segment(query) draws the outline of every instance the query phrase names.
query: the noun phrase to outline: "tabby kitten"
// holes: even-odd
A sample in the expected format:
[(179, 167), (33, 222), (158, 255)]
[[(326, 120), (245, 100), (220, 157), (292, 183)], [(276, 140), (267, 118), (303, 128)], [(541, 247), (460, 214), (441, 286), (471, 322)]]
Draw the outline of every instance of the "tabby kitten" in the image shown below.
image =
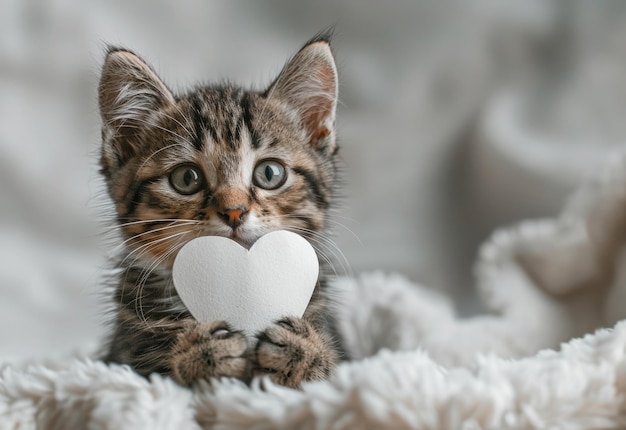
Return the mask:
[(130, 364), (142, 376), (155, 372), (173, 377), (179, 383), (187, 386), (202, 378), (229, 376), (246, 380), (256, 375), (268, 374), (274, 382), (296, 388), (303, 381), (324, 379), (334, 367), (339, 354), (330, 337), (327, 288), (322, 275), (303, 318), (285, 317), (251, 339), (222, 321), (198, 322), (191, 315), (178, 296), (172, 282), (172, 265), (178, 251), (187, 241), (203, 235), (227, 236), (248, 247), (267, 232), (283, 229), (299, 233), (314, 245), (325, 239), (319, 234), (325, 228), (336, 176), (335, 114), (337, 101), (337, 73), (327, 34), (314, 37), (287, 64), (265, 92), (249, 91), (230, 84), (198, 87), (184, 95), (173, 95), (151, 67), (132, 51), (110, 47), (103, 66), (99, 88), (99, 105), (103, 123), (102, 132), (101, 170), (113, 201), (125, 247), (118, 264), (120, 276), (115, 295), (116, 320), (105, 361)]

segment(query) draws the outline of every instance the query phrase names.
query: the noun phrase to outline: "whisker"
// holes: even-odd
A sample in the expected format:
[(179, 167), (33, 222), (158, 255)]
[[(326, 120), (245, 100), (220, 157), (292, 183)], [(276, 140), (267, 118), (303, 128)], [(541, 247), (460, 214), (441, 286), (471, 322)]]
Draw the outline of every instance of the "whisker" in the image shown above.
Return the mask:
[[(311, 235), (309, 239), (319, 246), (324, 248), (328, 252), (333, 255), (340, 265), (343, 273), (352, 276), (352, 269), (345, 255), (332, 240), (314, 231), (304, 228), (287, 226), (286, 229), (291, 230), (297, 233), (299, 232)], [(333, 269), (336, 275), (339, 275), (333, 265)]]
[[(129, 222), (122, 223), (111, 226), (106, 229), (111, 230), (119, 229), (119, 228), (133, 225), (142, 224), (161, 222), (182, 222), (195, 223), (202, 224), (202, 221), (190, 219), (178, 218), (165, 218), (163, 219), (154, 219), (140, 220)], [(114, 221), (113, 219), (110, 221)]]
[(149, 248), (157, 245), (172, 238), (189, 233), (189, 231), (183, 231), (170, 235), (166, 237), (157, 239), (146, 244), (140, 246), (132, 250), (120, 263), (122, 266), (127, 260), (127, 259), (137, 252), (140, 252), (134, 258), (131, 264), (135, 262), (144, 255), (148, 252)]
[(315, 247), (315, 245), (313, 245), (316, 250), (316, 252), (328, 265), (332, 270), (335, 276), (339, 276), (339, 274), (334, 265), (330, 257), (326, 256), (328, 255), (320, 249)]
[[(146, 283), (153, 271), (171, 256), (175, 252), (179, 250), (186, 242), (173, 244), (171, 248), (157, 259), (146, 269), (142, 272), (143, 274), (137, 285), (136, 303), (135, 310), (145, 324), (149, 326), (146, 316), (143, 309), (142, 294), (145, 288)], [(180, 239), (180, 235), (178, 239)]]
[[(346, 256), (333, 240), (321, 233), (304, 227), (289, 225), (280, 227), (282, 228), (307, 237), (312, 243), (317, 252), (326, 259), (331, 268), (336, 275), (339, 275), (338, 271), (330, 259), (328, 254), (333, 255), (335, 260), (340, 264), (341, 272), (349, 276), (353, 276), (353, 270)], [(299, 217), (291, 215), (275, 215), (274, 218), (278, 218), (299, 219)]]
[(151, 154), (145, 159), (137, 170), (141, 170), (151, 159), (159, 153), (161, 152), (177, 146), (185, 147), (185, 145), (178, 143), (172, 143), (155, 151)]
[[(135, 309), (138, 315), (141, 316), (142, 320), (147, 324), (141, 303), (141, 297), (146, 283), (153, 271), (158, 267), (174, 252), (180, 247), (181, 247), (187, 242), (185, 241), (179, 244), (175, 244), (165, 253), (157, 258), (147, 267), (143, 268), (139, 275), (140, 276), (139, 281), (135, 283), (136, 291)], [(134, 250), (126, 256), (122, 262), (122, 264), (135, 252), (140, 249), (142, 250), (136, 255), (130, 265), (133, 264), (153, 247), (164, 241), (175, 238), (179, 241), (182, 236), (191, 232), (188, 230), (186, 231), (177, 233), (150, 242)], [(127, 281), (127, 277), (125, 279), (124, 285)]]
[[(359, 245), (363, 245), (362, 241), (361, 240), (355, 232), (349, 228), (344, 224), (340, 222), (330, 218), (327, 218), (325, 221), (333, 223), (341, 227), (351, 234), (357, 241)], [(333, 217), (335, 217), (334, 214)]]
[(158, 228), (139, 233), (130, 237), (119, 244), (111, 252), (116, 252), (120, 248), (127, 244), (129, 242), (140, 237), (145, 235), (162, 231), (174, 228), (187, 226), (189, 225), (193, 225), (196, 223), (181, 223)]
[[(187, 139), (175, 132), (166, 128), (149, 122), (142, 119), (134, 119), (138, 122), (144, 125), (149, 128), (153, 127), (168, 133), (175, 137), (179, 138), (185, 143), (193, 147), (193, 144)], [(143, 129), (142, 127), (134, 126), (126, 123), (125, 128)]]
[[(362, 245), (362, 241), (354, 231), (349, 228), (344, 224), (336, 220), (332, 219), (337, 217), (347, 219), (345, 220), (354, 221), (353, 219), (347, 217), (343, 217), (335, 215), (332, 215), (332, 218), (327, 218), (324, 220), (339, 226), (343, 228), (353, 236), (357, 240), (360, 245)], [(288, 214), (281, 215), (273, 215), (273, 217), (287, 218), (296, 219), (301, 219), (300, 215)]]
[[(161, 112), (161, 116), (162, 115), (166, 118), (170, 119), (176, 123), (191, 137), (193, 134), (189, 129), (174, 117), (164, 112)], [(188, 120), (184, 115), (182, 111), (178, 105), (175, 105), (175, 106), (177, 110), (186, 121), (188, 126), (190, 125)]]

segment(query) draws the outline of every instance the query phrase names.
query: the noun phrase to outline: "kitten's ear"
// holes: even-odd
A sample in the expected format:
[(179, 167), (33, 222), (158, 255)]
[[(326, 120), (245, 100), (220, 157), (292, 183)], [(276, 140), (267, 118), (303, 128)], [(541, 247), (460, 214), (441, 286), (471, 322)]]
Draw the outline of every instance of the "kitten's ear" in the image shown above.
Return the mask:
[(174, 102), (174, 96), (149, 65), (137, 55), (130, 51), (116, 48), (109, 48), (102, 70), (98, 91), (100, 112), (103, 122), (103, 162), (120, 164), (136, 152), (136, 147), (139, 143), (134, 137), (139, 129), (146, 126), (150, 117), (159, 109)]
[(330, 45), (330, 37), (321, 35), (315, 38), (306, 44), (284, 67), (280, 74), (267, 91), (267, 96), (278, 100), (296, 111), (304, 128), (307, 132), (309, 141), (318, 148), (332, 152), (335, 147), (335, 117), (338, 93), (338, 78), (337, 71)]

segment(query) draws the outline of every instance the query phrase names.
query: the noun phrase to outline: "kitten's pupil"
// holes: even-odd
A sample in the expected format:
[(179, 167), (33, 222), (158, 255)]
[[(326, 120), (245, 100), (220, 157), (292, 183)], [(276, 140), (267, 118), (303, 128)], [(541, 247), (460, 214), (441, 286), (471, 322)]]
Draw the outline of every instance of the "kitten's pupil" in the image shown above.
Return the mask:
[(197, 174), (194, 170), (190, 169), (188, 169), (185, 173), (183, 179), (185, 186), (189, 187), (188, 186), (194, 183), (199, 179)]
[(269, 165), (267, 165), (265, 169), (265, 175), (268, 182), (272, 182), (271, 181), (274, 175), (274, 172), (271, 166)]

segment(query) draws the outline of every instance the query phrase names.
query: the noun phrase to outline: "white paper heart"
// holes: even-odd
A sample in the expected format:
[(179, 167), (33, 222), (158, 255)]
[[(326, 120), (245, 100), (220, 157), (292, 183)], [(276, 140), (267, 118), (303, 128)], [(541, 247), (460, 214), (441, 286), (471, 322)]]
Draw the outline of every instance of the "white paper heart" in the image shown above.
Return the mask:
[(179, 251), (173, 266), (173, 277), (175, 288), (192, 315), (200, 321), (225, 320), (237, 328), (252, 334), (264, 329), (277, 320), (286, 316), (301, 317), (306, 309), (318, 279), (319, 263), (314, 249), (302, 236), (286, 231), (274, 231), (258, 239), (249, 250), (228, 238), (216, 236), (200, 237), (189, 242)]

